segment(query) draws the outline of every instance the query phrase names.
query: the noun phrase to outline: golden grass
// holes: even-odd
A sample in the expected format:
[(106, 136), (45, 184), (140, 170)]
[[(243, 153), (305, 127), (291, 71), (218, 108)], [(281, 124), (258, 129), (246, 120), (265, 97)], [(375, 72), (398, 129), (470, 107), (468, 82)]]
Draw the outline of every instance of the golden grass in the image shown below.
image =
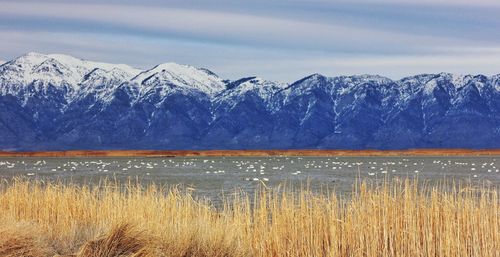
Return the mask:
[(445, 149), (441, 148), (437, 149), (429, 148), (415, 148), (417, 149), (395, 150), (333, 150), (317, 149), (261, 150), (81, 150), (59, 151), (18, 152), (0, 151), (0, 156), (5, 157), (142, 157), (163, 157), (186, 156), (206, 156), (227, 157), (236, 156), (234, 157), (251, 156), (311, 156), (315, 157), (320, 156), (496, 156), (500, 155), (500, 149), (463, 149), (455, 148)]
[(78, 256), (82, 257), (129, 256), (340, 256), (500, 256), (500, 208), (497, 188), (474, 188), (466, 186), (417, 186), (418, 182), (410, 180), (394, 180), (377, 185), (373, 183), (365, 182), (358, 184), (349, 198), (340, 198), (334, 192), (314, 194), (307, 190), (261, 189), (252, 197), (241, 194), (225, 198), (223, 206), (217, 209), (207, 201), (193, 199), (191, 194), (174, 187), (166, 189), (155, 185), (144, 186), (134, 183), (123, 185), (104, 182), (96, 186), (41, 182), (17, 179), (0, 184), (0, 256)]

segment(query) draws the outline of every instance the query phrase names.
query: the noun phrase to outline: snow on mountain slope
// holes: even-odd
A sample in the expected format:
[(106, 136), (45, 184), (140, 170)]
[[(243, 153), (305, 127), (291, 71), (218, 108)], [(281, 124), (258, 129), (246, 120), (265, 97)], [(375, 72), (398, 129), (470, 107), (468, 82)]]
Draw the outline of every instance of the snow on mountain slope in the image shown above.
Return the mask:
[[(0, 67), (0, 94), (4, 95), (7, 94), (17, 95), (25, 98), (29, 97), (38, 92), (46, 93), (50, 91), (50, 87), (54, 88), (62, 91), (67, 102), (71, 102), (73, 98), (80, 93), (80, 84), (84, 79), (86, 75), (97, 69), (101, 69), (108, 72), (114, 71), (120, 73), (124, 80), (130, 79), (142, 71), (126, 65), (120, 64), (111, 64), (87, 61), (66, 55), (56, 54), (51, 54), (47, 55), (33, 52), (31, 52), (6, 63)], [(109, 75), (104, 72), (103, 76)]]
[(261, 78), (257, 77), (246, 77), (226, 84), (226, 89), (215, 97), (214, 103), (219, 106), (223, 105), (227, 105), (232, 108), (245, 97), (257, 97), (261, 101), (265, 103), (266, 107), (271, 109), (275, 107), (275, 102), (273, 98), (278, 91), (282, 90), (288, 86), (288, 84), (279, 82), (265, 80)]
[(2, 66), (2, 77), (12, 78), (12, 82), (30, 83), (35, 80), (45, 81), (59, 84), (63, 81), (73, 84), (80, 83), (84, 75), (97, 68), (106, 70), (117, 69), (124, 71), (128, 75), (128, 80), (142, 71), (123, 64), (110, 64), (97, 62), (93, 62), (80, 59), (71, 56), (59, 54), (51, 54), (47, 55), (33, 52), (30, 52), (11, 61)]
[(173, 90), (194, 90), (211, 96), (224, 90), (224, 82), (210, 70), (172, 63), (160, 64), (149, 70), (143, 71), (124, 64), (113, 64), (89, 61), (62, 54), (43, 54), (31, 52), (17, 58), (0, 66), (0, 95), (11, 94), (27, 98), (38, 92), (47, 93), (49, 87), (54, 87), (62, 91), (65, 95), (65, 99), (69, 103), (77, 99), (81, 99), (91, 94), (102, 101), (110, 101), (114, 92), (122, 83), (129, 82), (127, 87), (136, 87), (129, 90), (138, 93), (137, 98), (159, 91), (160, 96), (163, 97)]
[(160, 89), (160, 95), (163, 96), (167, 95), (170, 90), (174, 90), (178, 88), (199, 91), (209, 95), (213, 95), (224, 90), (224, 82), (215, 74), (205, 69), (196, 68), (191, 66), (172, 63), (165, 63), (156, 66), (149, 70), (140, 73), (131, 80), (134, 83), (141, 84), (140, 95), (144, 95), (153, 90)]
[(500, 92), (500, 74), (496, 74), (498, 75), (494, 75), (490, 77), (490, 79), (496, 90), (496, 91)]
[(76, 84), (80, 75), (73, 69), (54, 59), (38, 53), (28, 53), (9, 62), (1, 66), (0, 67), (0, 92), (2, 95), (9, 94), (17, 95), (23, 88), (36, 81), (42, 82), (44, 84), (51, 84), (60, 87), (68, 86), (76, 90)]
[(0, 149), (46, 150), (130, 148), (141, 149), (185, 149), (264, 148), (393, 149), (423, 147), (445, 147), (498, 148), (500, 140), (500, 74), (492, 76), (474, 75), (459, 75), (447, 73), (422, 74), (395, 80), (376, 75), (361, 75), (330, 77), (314, 74), (290, 84), (270, 81), (257, 77), (248, 77), (233, 81), (223, 80), (209, 70), (172, 63), (161, 64), (144, 71), (126, 65), (91, 62), (65, 55), (29, 53), (0, 66)]
[(123, 72), (127, 77), (125, 78), (130, 79), (143, 71), (125, 64), (112, 64), (108, 63), (96, 62), (84, 60), (67, 55), (57, 54), (49, 54), (48, 57), (55, 59), (69, 66), (73, 67), (82, 72), (79, 74), (86, 74), (91, 71), (97, 68), (108, 71), (115, 70), (119, 70)]
[(96, 68), (84, 76), (82, 82), (78, 84), (80, 85), (80, 89), (78, 94), (78, 98), (80, 99), (90, 95), (94, 95), (96, 100), (100, 100), (104, 102), (108, 102), (113, 98), (113, 94), (120, 85), (125, 82), (129, 81), (130, 77), (130, 73), (120, 69), (114, 68), (106, 70), (100, 68)]

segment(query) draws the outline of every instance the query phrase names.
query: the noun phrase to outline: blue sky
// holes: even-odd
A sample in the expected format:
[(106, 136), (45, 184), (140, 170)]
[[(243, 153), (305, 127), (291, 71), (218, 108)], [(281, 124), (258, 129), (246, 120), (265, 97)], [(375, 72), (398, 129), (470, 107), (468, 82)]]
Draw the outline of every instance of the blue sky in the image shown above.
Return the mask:
[(330, 76), (358, 74), (378, 74), (397, 79), (412, 74), (446, 72), (473, 74), (500, 74), (500, 0), (478, 0), (474, 1), (458, 0), (341, 0), (266, 0), (242, 1), (228, 0), (196, 1), (192, 0), (174, 1), (91, 0), (49, 1), (1, 0), (0, 5), (0, 59), (8, 60), (30, 51), (46, 53), (63, 53), (86, 59), (116, 63), (126, 63), (139, 68), (149, 68), (159, 63), (174, 62), (209, 68), (224, 78), (235, 79), (245, 76), (256, 75), (267, 79), (291, 82), (312, 73), (319, 73)]

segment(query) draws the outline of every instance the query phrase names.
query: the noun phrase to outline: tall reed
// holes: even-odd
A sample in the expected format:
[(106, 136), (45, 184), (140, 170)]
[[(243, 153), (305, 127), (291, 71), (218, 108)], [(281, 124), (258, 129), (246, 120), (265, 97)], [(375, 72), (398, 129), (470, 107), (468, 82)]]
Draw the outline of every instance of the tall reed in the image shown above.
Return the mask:
[(104, 181), (94, 186), (14, 179), (1, 183), (0, 188), (0, 256), (52, 256), (56, 255), (81, 256), (321, 256), (500, 256), (500, 208), (497, 188), (476, 187), (457, 185), (426, 186), (412, 180), (393, 180), (378, 184), (365, 181), (356, 185), (351, 195), (344, 197), (332, 192), (314, 193), (306, 189), (292, 190), (280, 188), (269, 189), (262, 187), (252, 196), (241, 193), (226, 196), (221, 207), (217, 208), (207, 200), (195, 199), (188, 189), (184, 190), (177, 187), (163, 187), (153, 184), (146, 186), (133, 182), (126, 184)]

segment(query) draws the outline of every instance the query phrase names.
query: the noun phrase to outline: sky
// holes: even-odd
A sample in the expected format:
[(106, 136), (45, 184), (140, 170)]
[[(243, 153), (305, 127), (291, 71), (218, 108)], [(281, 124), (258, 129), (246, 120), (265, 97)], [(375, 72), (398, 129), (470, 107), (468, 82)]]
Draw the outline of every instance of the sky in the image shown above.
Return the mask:
[(123, 0), (45, 0), (0, 0), (0, 60), (9, 60), (28, 52), (53, 53), (62, 53), (89, 60), (116, 63), (125, 63), (138, 68), (146, 69), (163, 62), (173, 62), (207, 68), (226, 79), (256, 76), (271, 80), (291, 82), (314, 73), (330, 76), (361, 74), (377, 74), (397, 79), (414, 74), (448, 72), (463, 74), (481, 74), (492, 75), (500, 72), (500, 1), (496, 0), (266, 0), (218, 0), (206, 1), (184, 0), (174, 1), (145, 0), (141, 1)]

